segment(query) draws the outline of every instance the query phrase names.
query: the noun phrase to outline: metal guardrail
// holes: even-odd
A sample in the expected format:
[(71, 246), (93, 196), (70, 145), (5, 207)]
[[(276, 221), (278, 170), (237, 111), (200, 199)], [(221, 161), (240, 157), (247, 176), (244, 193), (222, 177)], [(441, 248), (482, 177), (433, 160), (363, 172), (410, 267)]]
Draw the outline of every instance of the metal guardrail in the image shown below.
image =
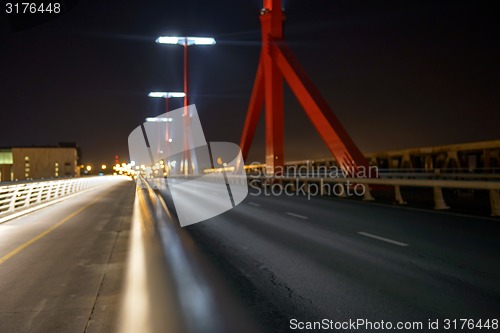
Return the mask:
[(500, 181), (500, 173), (493, 174), (487, 173), (461, 173), (440, 172), (437, 170), (434, 172), (400, 172), (402, 171), (394, 172), (386, 172), (382, 170), (379, 170), (379, 178), (388, 178), (411, 179), (424, 179), (447, 180), (464, 180), (471, 181), (469, 180), (492, 181)]
[[(451, 172), (448, 170), (441, 170), (437, 169), (431, 172), (426, 171), (416, 172), (412, 170), (404, 171), (405, 170), (383, 169), (378, 169), (370, 176), (374, 178), (378, 176), (377, 178), (387, 178), (410, 179), (432, 179), (443, 180), (447, 179), (452, 180), (470, 180), (493, 181), (500, 181), (500, 171), (496, 173), (480, 173), (458, 172)], [(346, 177), (341, 171), (330, 171), (319, 168), (309, 168), (311, 169), (304, 168), (304, 169), (293, 172), (281, 174), (285, 177), (296, 178), (304, 177), (331, 178), (333, 173), (337, 177)], [(260, 175), (264, 175), (265, 173), (264, 169), (260, 169), (252, 174)], [(246, 168), (248, 174), (251, 175), (254, 169), (250, 168)]]
[[(248, 178), (249, 182), (256, 181), (260, 182), (261, 186), (278, 183), (283, 185), (287, 183), (292, 184), (314, 183), (318, 185), (319, 193), (317, 194), (323, 195), (323, 185), (328, 183), (339, 184), (343, 184), (349, 186), (357, 184), (391, 186), (394, 188), (396, 202), (400, 204), (405, 204), (400, 188), (403, 187), (428, 187), (433, 189), (435, 209), (446, 209), (450, 208), (445, 201), (442, 192), (442, 188), (462, 189), (483, 190), (489, 191), (491, 211), (491, 216), (500, 216), (500, 194), (499, 196), (500, 185), (500, 181), (460, 180), (438, 179), (417, 179), (395, 178), (331, 178), (311, 177), (307, 178), (287, 177), (283, 177), (253, 176), (249, 175)], [(367, 187), (364, 196), (364, 200), (375, 200)]]
[(140, 175), (137, 179), (137, 187), (129, 249), (129, 254), (119, 332), (124, 333), (159, 333), (212, 333), (257, 332), (252, 322), (245, 318), (237, 302), (220, 278), (211, 268), (197, 248), (188, 233), (180, 227), (176, 217), (161, 197)]
[(76, 178), (72, 179), (56, 180), (33, 182), (28, 182), (10, 185), (0, 185), (0, 216), (7, 215), (16, 211), (46, 202), (74, 193), (87, 189), (98, 184), (103, 177), (90, 177), (86, 178)]
[[(500, 182), (493, 177), (489, 177), (479, 180), (450, 179), (426, 178), (422, 179), (402, 178), (399, 175), (394, 178), (387, 177), (381, 178), (361, 178), (329, 177), (326, 174), (325, 177), (294, 177), (280, 176), (274, 177), (270, 175), (254, 174), (249, 173), (247, 177), (243, 176), (228, 176), (229, 181), (234, 183), (243, 182), (248, 182), (249, 185), (253, 184), (257, 186), (280, 186), (289, 185), (297, 187), (303, 184), (317, 184), (318, 193), (314, 195), (325, 195), (324, 184), (338, 184), (342, 185), (346, 188), (357, 184), (368, 185), (365, 187), (364, 200), (370, 201), (377, 200), (372, 195), (369, 189), (369, 185), (384, 186), (390, 186), (394, 188), (395, 201), (399, 204), (406, 204), (401, 191), (401, 187), (427, 187), (433, 189), (434, 208), (438, 210), (442, 210), (451, 208), (445, 202), (442, 191), (442, 188), (478, 190), (485, 190), (489, 192), (491, 212), (491, 216), (500, 216)], [(172, 178), (195, 178), (200, 176), (187, 175), (189, 176), (169, 176)]]

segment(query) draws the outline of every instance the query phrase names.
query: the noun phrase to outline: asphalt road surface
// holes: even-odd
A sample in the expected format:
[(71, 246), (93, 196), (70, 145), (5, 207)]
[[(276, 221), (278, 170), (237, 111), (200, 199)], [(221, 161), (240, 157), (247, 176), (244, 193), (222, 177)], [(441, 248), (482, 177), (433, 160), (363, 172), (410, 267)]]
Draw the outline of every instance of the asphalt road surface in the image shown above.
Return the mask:
[(128, 234), (131, 218), (136, 184), (124, 178), (118, 178), (61, 202), (0, 225), (0, 333), (47, 332), (113, 332), (116, 327), (128, 242)]
[[(486, 320), (500, 319), (500, 225), (498, 219), (489, 219), (330, 198), (270, 197), (249, 195), (245, 201), (234, 209), (212, 219), (184, 228), (220, 273), (227, 285), (233, 290), (244, 307), (262, 329), (269, 332), (328, 331), (311, 329), (295, 330), (308, 322), (327, 320), (338, 324), (363, 318), (365, 324), (353, 329), (351, 325), (336, 331), (371, 332), (391, 331), (412, 332), (494, 332), (490, 329), (460, 329), (461, 319)], [(119, 181), (89, 191), (54, 205), (0, 225), (0, 332), (114, 332), (116, 328), (134, 193), (134, 182)], [(379, 325), (383, 321), (392, 325), (394, 329), (370, 329), (368, 324)], [(437, 331), (428, 329), (429, 320), (439, 324)], [(414, 326), (405, 330), (395, 328), (400, 323)], [(454, 329), (452, 321), (447, 324), (446, 319), (457, 320), (458, 329)], [(198, 189), (198, 196), (207, 194), (209, 189)], [(162, 193), (172, 205), (165, 188)]]
[[(381, 329), (376, 331), (433, 332), (476, 332), (494, 331), (477, 328), (461, 330), (460, 319), (489, 320), (500, 319), (500, 220), (462, 216), (445, 213), (333, 198), (271, 197), (249, 195), (244, 202), (232, 210), (206, 221), (185, 228), (201, 249), (218, 269), (257, 322), (269, 332), (296, 332), (300, 321), (306, 327), (308, 321), (329, 320), (336, 322), (363, 319), (375, 325), (382, 321), (391, 323), (393, 330)], [(344, 327), (341, 331), (374, 332), (373, 326)], [(399, 322), (413, 326), (409, 329), (395, 329)], [(438, 330), (429, 330), (429, 321), (438, 322)], [(167, 190), (163, 187), (162, 192), (168, 203), (172, 204)], [(457, 320), (458, 329), (454, 330), (454, 323), (445, 320)]]

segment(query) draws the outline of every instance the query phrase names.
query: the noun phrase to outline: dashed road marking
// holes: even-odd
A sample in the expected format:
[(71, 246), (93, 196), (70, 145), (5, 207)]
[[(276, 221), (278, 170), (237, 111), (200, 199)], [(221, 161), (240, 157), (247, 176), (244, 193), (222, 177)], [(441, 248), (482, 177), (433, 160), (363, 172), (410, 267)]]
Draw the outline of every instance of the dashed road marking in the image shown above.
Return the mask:
[(396, 245), (405, 247), (410, 245), (408, 244), (394, 240), (379, 236), (361, 231), (357, 233), (364, 236), (375, 239), (389, 243)]
[(286, 212), (286, 214), (291, 216), (303, 219), (308, 219), (308, 217), (306, 216), (301, 215), (289, 212)]

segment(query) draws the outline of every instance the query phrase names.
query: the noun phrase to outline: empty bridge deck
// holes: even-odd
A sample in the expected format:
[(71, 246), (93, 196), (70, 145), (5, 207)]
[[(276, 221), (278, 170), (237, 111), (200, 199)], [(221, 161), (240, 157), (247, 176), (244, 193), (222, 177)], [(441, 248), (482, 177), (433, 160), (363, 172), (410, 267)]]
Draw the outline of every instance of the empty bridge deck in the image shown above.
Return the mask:
[(128, 234), (132, 213), (135, 184), (129, 180), (118, 179), (94, 188), (54, 205), (15, 219), (0, 225), (0, 332), (113, 332), (115, 328), (127, 249)]
[[(500, 295), (497, 282), (499, 277), (500, 229), (496, 219), (473, 217), (331, 198), (279, 197), (256, 196), (252, 194), (233, 210), (185, 229), (223, 276), (265, 331), (287, 331), (290, 319), (309, 320), (324, 318), (339, 320), (366, 318), (373, 320), (415, 320), (424, 322), (428, 319), (466, 317), (477, 319), (498, 315)], [(0, 332), (115, 332), (118, 313), (135, 189), (134, 182), (117, 178), (115, 182), (107, 183), (76, 195), (59, 203), (0, 225)], [(171, 198), (161, 182), (157, 182), (163, 195), (171, 206)]]
[(250, 196), (241, 205), (224, 214), (186, 228), (203, 250), (224, 273), (229, 283), (236, 285), (241, 300), (249, 300), (251, 310), (269, 331), (287, 331), (290, 319), (309, 320), (324, 318), (339, 320), (366, 318), (373, 320), (415, 320), (427, 323), (427, 319), (460, 318), (496, 318), (500, 309), (499, 271), (500, 229), (496, 219), (467, 216), (331, 198), (279, 197)]

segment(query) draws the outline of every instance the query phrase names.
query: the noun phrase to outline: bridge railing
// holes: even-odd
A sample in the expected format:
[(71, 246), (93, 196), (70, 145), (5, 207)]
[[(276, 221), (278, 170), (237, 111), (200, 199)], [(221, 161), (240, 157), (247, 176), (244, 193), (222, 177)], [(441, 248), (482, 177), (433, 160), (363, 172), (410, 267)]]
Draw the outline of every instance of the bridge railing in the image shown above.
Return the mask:
[[(500, 216), (500, 179), (494, 175), (489, 175), (492, 177), (479, 176), (476, 178), (466, 178), (456, 174), (444, 178), (440, 177), (431, 177), (425, 176), (419, 179), (416, 177), (408, 177), (410, 174), (390, 176), (387, 173), (384, 177), (376, 178), (362, 178), (332, 177), (328, 174), (317, 173), (299, 176), (280, 176), (264, 175), (261, 172), (253, 173), (247, 171), (247, 176), (235, 176), (227, 175), (227, 179), (233, 183), (243, 183), (247, 182), (251, 187), (280, 186), (287, 186), (292, 188), (305, 186), (305, 194), (312, 188), (307, 184), (313, 184), (316, 191), (315, 195), (328, 195), (325, 190), (325, 184), (335, 184), (345, 189), (355, 186), (359, 184), (363, 185), (363, 198), (368, 201), (377, 200), (372, 195), (370, 191), (370, 186), (377, 186), (392, 187), (394, 192), (394, 199), (399, 204), (406, 204), (401, 191), (401, 187), (408, 187), (431, 188), (433, 191), (434, 209), (441, 210), (450, 208), (446, 203), (442, 192), (442, 188), (453, 189), (484, 190), (489, 192), (491, 212), (491, 216)], [(174, 178), (195, 178), (200, 176), (191, 175), (186, 176), (168, 176)], [(340, 197), (347, 195), (340, 194)], [(342, 191), (343, 194), (348, 191)]]
[[(316, 184), (319, 195), (324, 195), (324, 184), (339, 184), (345, 187), (361, 184), (365, 186), (364, 200), (375, 200), (369, 190), (369, 186), (389, 186), (393, 187), (396, 202), (400, 204), (407, 204), (401, 193), (401, 187), (425, 187), (433, 189), (434, 209), (446, 209), (450, 208), (445, 202), (442, 191), (443, 188), (458, 189), (483, 190), (489, 191), (491, 211), (491, 216), (500, 216), (500, 181), (494, 177), (478, 180), (431, 178), (417, 179), (405, 178), (397, 176), (393, 178), (386, 177), (382, 178), (350, 178), (338, 177), (334, 178), (322, 177), (277, 177), (248, 175), (249, 184), (253, 183), (259, 186), (266, 186), (276, 184), (284, 185), (289, 184), (296, 186), (304, 184)], [(306, 185), (306, 189), (311, 188)]]
[(0, 185), (0, 217), (5, 216), (19, 210), (44, 203), (61, 197), (87, 189), (98, 184), (103, 177), (87, 177), (85, 178), (80, 178), (20, 183), (4, 185)]
[(390, 169), (378, 169), (378, 174), (380, 178), (389, 178), (412, 179), (424, 179), (447, 180), (464, 180), (471, 181), (469, 180), (492, 181), (500, 181), (500, 170), (495, 169), (494, 172), (484, 172), (492, 170), (476, 170), (482, 172), (467, 172), (463, 170), (435, 169), (431, 171), (425, 170), (412, 170)]
[(168, 332), (184, 333), (211, 332), (217, 333), (256, 332), (252, 322), (245, 318), (230, 291), (204, 258), (189, 235), (180, 225), (174, 212), (168, 207), (163, 198), (159, 195), (158, 190), (154, 190), (142, 176), (138, 175), (129, 249), (129, 254), (119, 332), (124, 333), (141, 332), (145, 333)]

